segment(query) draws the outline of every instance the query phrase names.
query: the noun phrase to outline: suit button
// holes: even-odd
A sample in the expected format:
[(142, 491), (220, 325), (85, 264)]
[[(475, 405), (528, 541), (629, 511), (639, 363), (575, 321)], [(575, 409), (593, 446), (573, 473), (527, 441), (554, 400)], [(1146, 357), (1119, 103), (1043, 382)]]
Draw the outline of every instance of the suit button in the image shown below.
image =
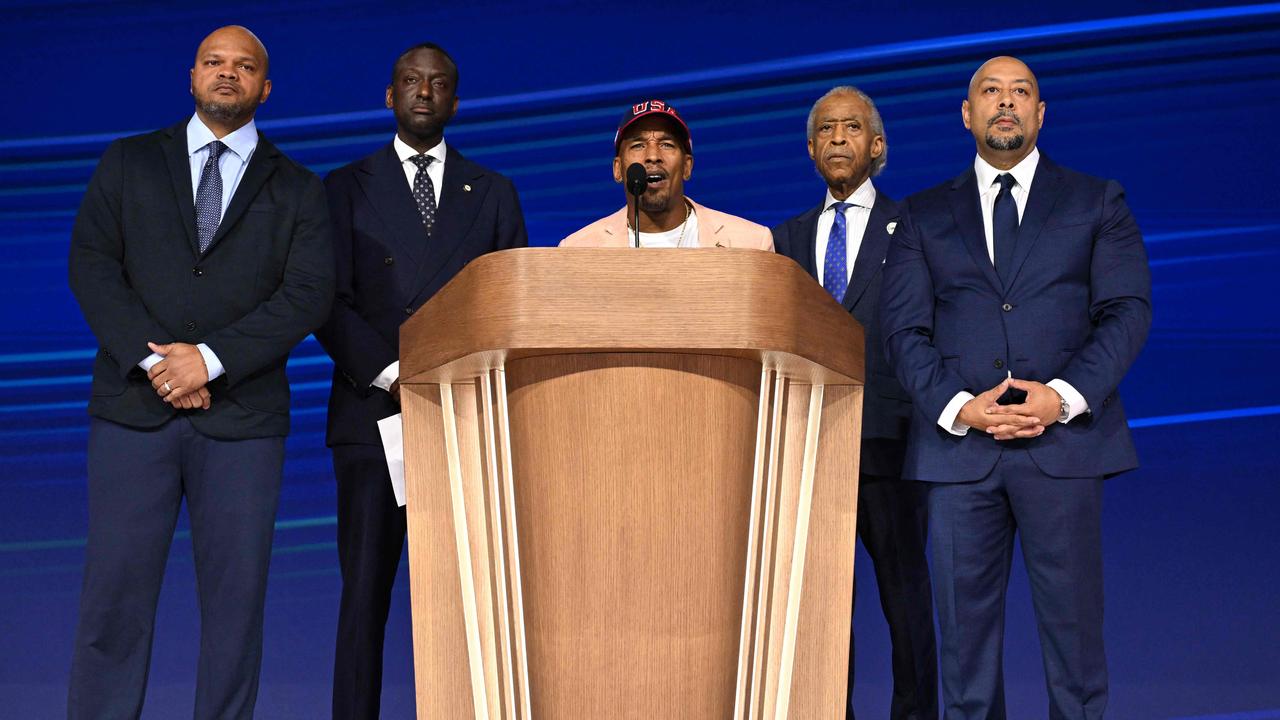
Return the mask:
[(203, 277), (203, 271), (199, 266), (193, 267), (192, 272), (193, 276), (198, 277)]
[(405, 307), (403, 312), (407, 315), (412, 315), (414, 311), (413, 308), (409, 307)]
[(1012, 304), (1006, 303), (1002, 305), (1002, 310), (1005, 312), (1010, 312), (1013, 308)]
[(186, 330), (191, 331), (195, 331), (197, 327), (196, 321), (188, 321), (185, 325)]
[(394, 262), (394, 258), (390, 256), (388, 256), (384, 258), (384, 264), (388, 266), (392, 265)]
[(1004, 367), (1004, 361), (1000, 359), (996, 359), (993, 364), (996, 369), (1000, 369)]

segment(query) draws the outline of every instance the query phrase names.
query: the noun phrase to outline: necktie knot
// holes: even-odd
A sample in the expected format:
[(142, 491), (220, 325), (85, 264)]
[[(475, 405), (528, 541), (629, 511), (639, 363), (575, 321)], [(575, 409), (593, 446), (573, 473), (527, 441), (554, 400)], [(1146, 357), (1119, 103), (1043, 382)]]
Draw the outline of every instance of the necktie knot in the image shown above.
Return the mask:
[(853, 207), (853, 203), (843, 202), (835, 202), (831, 207), (835, 210), (836, 214), (842, 216), (843, 214), (848, 208)]
[(207, 146), (210, 150), (210, 156), (212, 160), (217, 161), (222, 153), (227, 150), (227, 146), (221, 141), (215, 140), (207, 144)]
[(422, 154), (409, 156), (409, 161), (416, 165), (419, 170), (426, 170), (434, 158), (428, 155)]
[(1001, 186), (1002, 190), (1009, 193), (1017, 183), (1016, 179), (1009, 173), (1003, 173), (998, 175), (997, 180)]

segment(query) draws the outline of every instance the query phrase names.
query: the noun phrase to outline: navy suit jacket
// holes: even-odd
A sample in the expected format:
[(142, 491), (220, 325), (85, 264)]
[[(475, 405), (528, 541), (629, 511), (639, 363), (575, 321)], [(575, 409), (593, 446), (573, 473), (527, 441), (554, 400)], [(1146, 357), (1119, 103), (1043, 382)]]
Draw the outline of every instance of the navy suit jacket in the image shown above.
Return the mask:
[(470, 161), (448, 145), (440, 201), (431, 239), (427, 238), (399, 157), (390, 143), (373, 154), (330, 173), (324, 180), (333, 221), (337, 279), (336, 297), (330, 318), (315, 335), (335, 363), (328, 418), (327, 444), (381, 444), (376, 421), (400, 411), (388, 392), (370, 386), (374, 379), (399, 356), (399, 326), (471, 260), (490, 251), (527, 246), (527, 234), (516, 191), (509, 179)]
[[(158, 427), (181, 411), (202, 434), (236, 440), (288, 434), (290, 393), (285, 368), (290, 350), (327, 317), (333, 293), (331, 238), (324, 192), (319, 178), (288, 158), (262, 136), (208, 249), (199, 252), (185, 120), (169, 128), (112, 142), (103, 156), (88, 187), (75, 222), (69, 259), (69, 283), (99, 344), (89, 406), (92, 415), (133, 427)], [(151, 354), (146, 342), (208, 343), (226, 370), (208, 385), (212, 400), (210, 410), (179, 411), (161, 400), (137, 364)]]
[[(888, 226), (898, 220), (898, 205), (890, 198), (878, 190), (859, 249), (843, 304), (864, 329), (866, 379), (863, 406), (862, 445), (860, 469), (865, 474), (895, 477), (900, 475), (911, 410), (911, 403), (884, 355), (878, 309), (883, 274), (882, 269), (891, 240)], [(816, 257), (817, 221), (824, 207), (820, 205), (772, 229), (776, 252), (792, 258), (813, 277), (819, 280)]]
[[(886, 263), (881, 314), (888, 358), (915, 404), (904, 475), (913, 479), (947, 482), (979, 480), (989, 474), (1004, 447), (1025, 447), (1043, 472), (1056, 477), (1102, 477), (1137, 467), (1137, 459), (1117, 387), (1144, 344), (1151, 322), (1149, 269), (1142, 237), (1117, 182), (1088, 176), (1057, 165), (1041, 154), (1021, 222), (1008, 286), (1003, 285), (988, 256), (975, 173), (971, 168), (955, 179), (907, 198)], [(975, 430), (960, 438), (939, 427), (937, 421), (947, 403), (962, 389), (977, 394), (998, 385), (1011, 370), (1014, 377), (1042, 382), (1060, 377), (1083, 395), (1091, 411), (1066, 424), (1054, 424), (1038, 439), (1001, 442)]]

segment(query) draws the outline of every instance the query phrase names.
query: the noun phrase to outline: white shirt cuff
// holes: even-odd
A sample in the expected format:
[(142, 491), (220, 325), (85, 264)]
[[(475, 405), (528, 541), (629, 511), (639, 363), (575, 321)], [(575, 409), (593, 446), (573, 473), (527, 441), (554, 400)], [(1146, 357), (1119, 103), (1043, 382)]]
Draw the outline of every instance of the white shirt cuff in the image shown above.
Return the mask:
[(164, 356), (157, 353), (152, 353), (137, 364), (145, 372), (149, 372), (154, 365), (164, 359)]
[(976, 396), (966, 391), (961, 391), (955, 395), (943, 410), (938, 420), (938, 425), (951, 434), (959, 436), (966, 436), (970, 427), (958, 421), (958, 415), (963, 406)]
[(395, 361), (389, 365), (372, 381), (371, 386), (384, 390), (389, 392), (392, 385), (399, 378), (399, 362)]
[(208, 381), (212, 381), (218, 377), (224, 374), (225, 370), (215, 353), (204, 343), (200, 343), (196, 346), (201, 354), (207, 369), (208, 377)]
[(1085, 399), (1075, 388), (1065, 381), (1056, 378), (1045, 384), (1056, 391), (1068, 405), (1068, 416), (1063, 422), (1069, 422), (1079, 415), (1089, 412), (1089, 408)]

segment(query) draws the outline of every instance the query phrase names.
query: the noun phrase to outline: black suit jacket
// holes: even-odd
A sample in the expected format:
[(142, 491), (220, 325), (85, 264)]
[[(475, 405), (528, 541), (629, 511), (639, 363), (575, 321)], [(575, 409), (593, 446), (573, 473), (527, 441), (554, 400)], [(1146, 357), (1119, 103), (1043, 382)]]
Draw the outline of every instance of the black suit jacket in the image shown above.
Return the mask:
[(334, 171), (325, 178), (335, 236), (337, 291), (332, 313), (316, 336), (336, 363), (329, 407), (327, 441), (330, 445), (354, 443), (381, 444), (376, 421), (400, 411), (387, 392), (370, 386), (373, 380), (399, 356), (399, 326), (471, 260), (490, 251), (527, 246), (527, 235), (516, 191), (509, 179), (468, 160), (451, 146), (447, 146), (444, 176), (432, 238), (427, 238), (400, 161), (391, 143), (371, 155)]
[(90, 414), (123, 424), (143, 428), (161, 425), (178, 412), (160, 399), (137, 364), (151, 353), (146, 342), (207, 343), (225, 367), (225, 374), (208, 384), (213, 401), (208, 411), (185, 411), (198, 431), (214, 437), (233, 439), (286, 435), (289, 430), (289, 389), (284, 367), (291, 349), (326, 318), (333, 293), (331, 234), (322, 183), (316, 175), (288, 159), (262, 135), (209, 248), (202, 255), (198, 249), (185, 120), (167, 129), (114, 141), (103, 156), (88, 187), (73, 229), (69, 263), (70, 286), (100, 347), (94, 365)]
[[(865, 338), (866, 387), (864, 394), (861, 465), (861, 473), (897, 477), (902, 469), (907, 432), (911, 413), (911, 404), (884, 355), (878, 308), (883, 266), (890, 243), (890, 224), (898, 221), (897, 203), (878, 190), (855, 262), (843, 305), (863, 327)], [(776, 252), (792, 258), (813, 277), (819, 280), (816, 258), (817, 220), (823, 209), (820, 205), (772, 229)]]

